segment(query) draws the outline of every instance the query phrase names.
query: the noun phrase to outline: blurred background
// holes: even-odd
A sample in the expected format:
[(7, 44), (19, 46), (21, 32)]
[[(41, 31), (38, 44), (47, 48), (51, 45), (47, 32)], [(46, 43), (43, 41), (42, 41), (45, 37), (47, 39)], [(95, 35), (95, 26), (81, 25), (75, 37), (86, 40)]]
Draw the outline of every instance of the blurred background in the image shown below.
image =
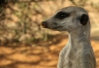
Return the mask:
[(0, 68), (56, 68), (58, 60), (59, 53), (62, 48), (64, 47), (68, 40), (68, 36), (67, 32), (62, 32), (54, 31), (47, 29), (42, 28), (40, 24), (41, 24), (41, 22), (49, 17), (55, 13), (55, 12), (64, 7), (71, 6), (79, 6), (85, 8), (88, 12), (90, 17), (91, 25), (91, 43), (95, 53), (97, 64), (97, 68), (99, 68), (99, 0), (15, 0), (17, 1), (11, 0), (5, 0), (5, 2), (3, 1), (0, 2)]

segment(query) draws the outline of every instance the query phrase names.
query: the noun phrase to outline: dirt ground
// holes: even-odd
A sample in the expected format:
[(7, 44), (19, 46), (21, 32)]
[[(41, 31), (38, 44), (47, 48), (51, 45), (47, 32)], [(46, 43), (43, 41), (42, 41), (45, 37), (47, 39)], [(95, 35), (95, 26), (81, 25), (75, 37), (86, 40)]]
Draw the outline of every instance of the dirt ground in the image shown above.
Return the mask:
[[(65, 36), (63, 35), (59, 35), (55, 36), (51, 39), (47, 41), (49, 43), (44, 42), (40, 42), (39, 41), (38, 46), (32, 45), (33, 46), (27, 45), (15, 46), (10, 46), (12, 45), (6, 46), (0, 46), (0, 68), (56, 68), (58, 60), (58, 56), (60, 51), (65, 45), (66, 44), (68, 39), (66, 38), (68, 38), (66, 34)], [(94, 50), (96, 58), (97, 64), (97, 68), (99, 68), (99, 39), (94, 37), (92, 37), (91, 40), (92, 46)]]

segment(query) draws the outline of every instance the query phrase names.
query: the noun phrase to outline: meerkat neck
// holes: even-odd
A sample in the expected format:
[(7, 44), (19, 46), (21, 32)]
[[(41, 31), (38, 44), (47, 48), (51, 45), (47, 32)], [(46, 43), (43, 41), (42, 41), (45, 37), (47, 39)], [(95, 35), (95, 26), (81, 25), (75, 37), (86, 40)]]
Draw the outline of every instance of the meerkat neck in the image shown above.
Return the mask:
[(82, 29), (78, 29), (69, 33), (69, 45), (73, 47), (78, 46), (79, 46), (79, 45), (81, 42), (84, 43), (84, 40), (88, 40), (90, 42), (87, 37), (84, 33), (84, 30)]
[[(78, 28), (80, 29), (77, 29), (73, 31), (72, 30), (69, 34), (72, 39), (76, 39), (77, 37), (77, 39), (83, 37), (81, 36), (85, 36), (84, 29), (82, 28)], [(86, 35), (86, 37), (87, 37), (87, 36)]]

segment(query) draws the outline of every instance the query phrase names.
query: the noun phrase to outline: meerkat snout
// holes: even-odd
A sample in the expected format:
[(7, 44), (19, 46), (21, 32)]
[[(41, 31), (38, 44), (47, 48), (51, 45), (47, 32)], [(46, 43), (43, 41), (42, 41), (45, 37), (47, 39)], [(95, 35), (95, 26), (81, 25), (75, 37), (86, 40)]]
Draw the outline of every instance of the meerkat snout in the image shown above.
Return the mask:
[(42, 27), (47, 28), (48, 28), (47, 22), (45, 21), (44, 21), (41, 23)]

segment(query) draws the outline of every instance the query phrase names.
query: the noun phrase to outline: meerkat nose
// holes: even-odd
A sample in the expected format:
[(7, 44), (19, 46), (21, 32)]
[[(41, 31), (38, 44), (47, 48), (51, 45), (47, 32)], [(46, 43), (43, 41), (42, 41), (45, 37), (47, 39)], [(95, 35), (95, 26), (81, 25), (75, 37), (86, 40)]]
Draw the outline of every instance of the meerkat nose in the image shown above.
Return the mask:
[(48, 28), (47, 22), (45, 21), (44, 20), (41, 24), (44, 28)]

